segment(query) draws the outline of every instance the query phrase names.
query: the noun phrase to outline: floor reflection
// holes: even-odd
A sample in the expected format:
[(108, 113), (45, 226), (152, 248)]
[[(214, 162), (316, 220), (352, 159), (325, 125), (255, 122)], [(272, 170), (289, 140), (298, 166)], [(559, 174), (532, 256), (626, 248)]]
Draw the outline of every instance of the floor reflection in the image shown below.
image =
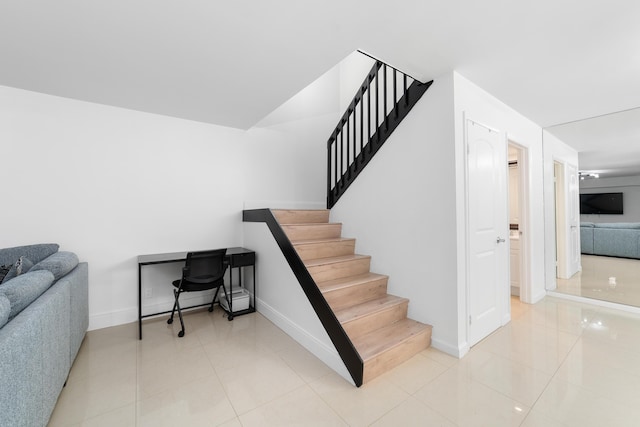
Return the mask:
[(582, 271), (577, 273), (571, 279), (557, 279), (557, 292), (628, 305), (640, 307), (640, 260), (590, 255), (582, 255)]

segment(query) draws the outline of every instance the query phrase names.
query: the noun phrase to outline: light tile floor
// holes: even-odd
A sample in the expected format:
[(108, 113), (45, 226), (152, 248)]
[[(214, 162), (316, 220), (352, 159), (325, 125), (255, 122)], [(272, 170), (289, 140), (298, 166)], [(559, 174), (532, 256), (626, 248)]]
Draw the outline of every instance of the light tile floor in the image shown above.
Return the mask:
[(237, 317), (229, 323), (217, 309), (213, 314), (205, 311), (186, 315), (187, 331), (185, 338), (176, 337), (177, 325), (166, 325), (164, 318), (144, 323), (144, 340), (137, 340), (137, 323), (88, 332), (52, 417), (49, 426), (372, 426), (610, 426), (640, 426), (640, 316), (558, 299), (548, 298), (533, 306), (512, 299), (512, 321), (475, 346), (461, 361), (431, 348), (359, 389), (349, 384), (258, 313)]
[[(569, 279), (557, 279), (557, 292), (616, 303), (640, 307), (640, 260), (590, 255), (581, 255), (582, 270)], [(614, 282), (610, 283), (611, 277), (615, 278)]]

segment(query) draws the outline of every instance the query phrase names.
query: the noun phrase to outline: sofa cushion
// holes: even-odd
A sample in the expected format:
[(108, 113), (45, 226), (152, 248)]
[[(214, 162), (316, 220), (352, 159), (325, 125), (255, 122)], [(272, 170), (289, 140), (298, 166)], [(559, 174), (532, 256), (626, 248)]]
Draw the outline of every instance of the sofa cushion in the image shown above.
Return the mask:
[(53, 274), (56, 280), (58, 280), (75, 268), (78, 264), (79, 260), (76, 254), (72, 252), (61, 251), (51, 255), (34, 266), (32, 267), (30, 271), (38, 271), (42, 270), (49, 271)]
[(56, 244), (50, 243), (48, 244), (39, 244), (15, 247), (0, 249), (0, 265), (13, 264), (20, 256), (24, 256), (34, 263), (37, 263), (58, 251), (60, 245)]
[(581, 222), (580, 226), (582, 227), (593, 228), (595, 224), (591, 222)]
[(10, 302), (8, 298), (4, 295), (0, 293), (0, 328), (5, 325), (8, 321), (10, 313)]
[(636, 229), (632, 230), (626, 229), (597, 228), (594, 228), (594, 254), (599, 255), (630, 258), (638, 258), (639, 254), (639, 246), (640, 230)]
[(9, 319), (13, 318), (49, 288), (54, 281), (54, 275), (48, 271), (30, 271), (15, 278), (3, 284), (0, 288), (0, 295), (4, 295), (9, 301), (11, 307), (9, 315)]
[(32, 268), (34, 264), (27, 257), (21, 256), (11, 267), (1, 282), (4, 283), (22, 274), (28, 272)]

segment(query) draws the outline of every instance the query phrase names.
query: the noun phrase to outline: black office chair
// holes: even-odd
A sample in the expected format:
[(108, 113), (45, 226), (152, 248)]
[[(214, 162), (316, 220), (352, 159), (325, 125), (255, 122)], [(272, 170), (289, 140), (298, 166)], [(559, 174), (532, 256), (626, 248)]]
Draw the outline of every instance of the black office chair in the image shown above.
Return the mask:
[(224, 275), (228, 266), (225, 260), (226, 249), (206, 251), (189, 252), (186, 259), (185, 266), (182, 271), (182, 278), (172, 282), (174, 287), (175, 302), (171, 313), (171, 317), (167, 320), (167, 324), (172, 324), (175, 311), (177, 309), (182, 329), (178, 334), (179, 337), (183, 337), (185, 332), (184, 324), (181, 310), (179, 300), (180, 295), (184, 292), (204, 291), (205, 290), (216, 289), (214, 297), (208, 310), (212, 313), (214, 303), (222, 286), (225, 296), (228, 300), (229, 294), (224, 283)]

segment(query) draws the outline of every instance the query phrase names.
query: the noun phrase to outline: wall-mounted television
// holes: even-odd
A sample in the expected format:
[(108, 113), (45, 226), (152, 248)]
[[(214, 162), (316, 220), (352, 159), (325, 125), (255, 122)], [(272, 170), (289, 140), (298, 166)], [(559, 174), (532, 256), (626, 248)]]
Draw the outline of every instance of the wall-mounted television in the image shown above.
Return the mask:
[(580, 194), (580, 214), (623, 214), (623, 193), (595, 193), (591, 194)]

